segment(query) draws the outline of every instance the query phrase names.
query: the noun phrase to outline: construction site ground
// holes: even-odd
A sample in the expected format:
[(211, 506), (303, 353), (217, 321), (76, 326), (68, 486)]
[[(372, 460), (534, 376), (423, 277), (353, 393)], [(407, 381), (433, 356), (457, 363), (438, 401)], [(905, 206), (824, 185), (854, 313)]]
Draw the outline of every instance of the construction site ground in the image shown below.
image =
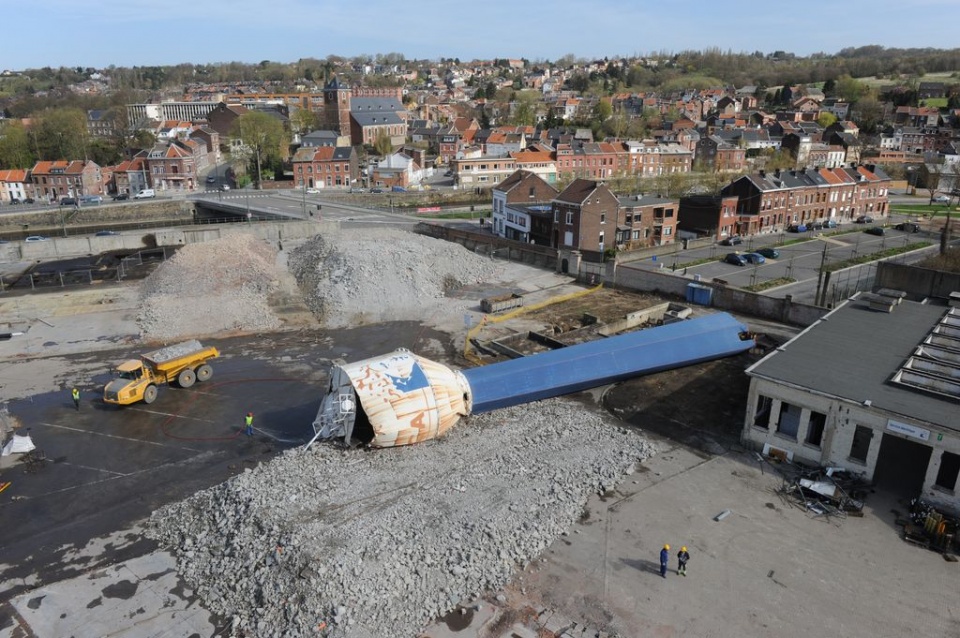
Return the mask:
[[(332, 332), (318, 329), (288, 296), (281, 301), (290, 320), (284, 332), (205, 339), (225, 352), (211, 381), (188, 390), (165, 388), (155, 405), (111, 410), (95, 398), (111, 364), (142, 350), (137, 336), (135, 283), (0, 299), (0, 310), (8, 323), (28, 327), (25, 335), (0, 343), (0, 394), (12, 417), (46, 454), (47, 461), (34, 468), (19, 464), (0, 468), (0, 481), (12, 484), (0, 494), (0, 637), (81, 635), (144, 636), (227, 636), (231, 630), (210, 614), (177, 574), (173, 557), (140, 536), (139, 522), (158, 506), (224, 480), (308, 438), (330, 359), (354, 360), (404, 347), (459, 366), (469, 365), (460, 355), (468, 328), (483, 317), (478, 307), (416, 322), (382, 324)], [(955, 611), (957, 564), (900, 540), (894, 519), (907, 510), (908, 495), (870, 493), (863, 518), (826, 519), (779, 500), (776, 468), (739, 447), (738, 436), (746, 406), (746, 367), (763, 355), (760, 351), (642, 378), (578, 395), (585, 412), (608, 411), (660, 444), (660, 451), (614, 491), (591, 499), (579, 522), (503, 589), (455, 610), (425, 631), (432, 638), (520, 636), (661, 636), (960, 635), (960, 615)], [(484, 328), (482, 338), (578, 325), (584, 311), (607, 321), (668, 299), (604, 290)], [(530, 304), (580, 289), (565, 277), (509, 263), (501, 282), (462, 289), (452, 296), (461, 303), (505, 292), (525, 292)], [(690, 549), (689, 577), (677, 576), (673, 556), (666, 580), (659, 576), (658, 553), (663, 544)], [(784, 341), (798, 330), (741, 317), (768, 345)], [(256, 412), (257, 437), (238, 437), (244, 412)], [(66, 390), (79, 383), (85, 400), (76, 412)]]

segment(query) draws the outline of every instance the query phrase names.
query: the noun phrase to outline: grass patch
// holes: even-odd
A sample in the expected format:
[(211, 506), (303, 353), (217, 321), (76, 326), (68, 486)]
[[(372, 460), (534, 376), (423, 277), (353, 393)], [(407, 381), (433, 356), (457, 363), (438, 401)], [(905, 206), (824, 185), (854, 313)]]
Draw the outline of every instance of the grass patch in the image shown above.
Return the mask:
[(742, 289), (753, 292), (759, 292), (787, 284), (793, 283), (797, 280), (789, 277), (780, 277), (744, 287)]
[(891, 211), (897, 214), (922, 217), (927, 216), (933, 217), (944, 216), (949, 212), (957, 212), (948, 205), (938, 204), (929, 205), (925, 203), (923, 204), (895, 205), (891, 206)]
[(904, 246), (888, 248), (874, 253), (866, 254), (825, 265), (824, 271), (831, 272), (881, 259), (882, 259), (917, 250), (930, 246), (932, 242), (915, 242)]

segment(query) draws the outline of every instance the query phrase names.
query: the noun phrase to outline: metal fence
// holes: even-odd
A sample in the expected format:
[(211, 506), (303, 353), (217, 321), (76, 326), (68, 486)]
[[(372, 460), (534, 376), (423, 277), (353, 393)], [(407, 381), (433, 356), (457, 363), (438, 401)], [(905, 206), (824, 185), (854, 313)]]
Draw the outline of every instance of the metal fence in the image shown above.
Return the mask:
[(159, 264), (170, 258), (176, 251), (177, 247), (159, 247), (150, 249), (145, 249), (124, 257), (119, 260), (116, 266), (93, 266), (86, 268), (69, 268), (38, 272), (28, 272), (13, 276), (0, 276), (0, 294), (20, 290), (31, 290), (77, 287), (90, 285), (95, 283), (120, 282), (129, 278), (143, 278)]

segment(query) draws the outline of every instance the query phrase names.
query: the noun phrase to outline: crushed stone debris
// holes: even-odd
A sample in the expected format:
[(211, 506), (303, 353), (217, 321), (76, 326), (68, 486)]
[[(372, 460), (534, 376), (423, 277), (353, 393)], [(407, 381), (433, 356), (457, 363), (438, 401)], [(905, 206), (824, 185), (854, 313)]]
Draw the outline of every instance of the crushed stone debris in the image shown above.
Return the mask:
[(210, 611), (231, 618), (234, 634), (264, 637), (315, 636), (320, 625), (345, 638), (415, 637), (430, 621), (454, 609), (462, 601), (498, 590), (578, 520), (590, 495), (613, 489), (637, 464), (657, 451), (654, 445), (602, 414), (585, 411), (583, 405), (567, 399), (552, 399), (470, 417), (442, 439), (406, 447), (381, 450), (347, 449), (330, 444), (285, 451), (281, 456), (181, 502), (161, 508), (150, 517), (147, 534), (175, 551), (181, 573)]
[(391, 321), (426, 319), (440, 308), (447, 293), (463, 286), (485, 282), (502, 274), (503, 266), (458, 244), (409, 232), (386, 229), (349, 229), (314, 237), (293, 250), (288, 259), (289, 269), (298, 281), (306, 304), (326, 327), (336, 328)]
[(282, 270), (277, 264), (277, 253), (271, 244), (248, 234), (240, 233), (208, 242), (185, 245), (141, 283), (142, 306), (138, 319), (142, 338), (149, 340), (167, 340), (196, 335), (209, 335), (234, 331), (253, 331), (279, 329), (282, 323), (268, 304), (270, 294), (278, 288)]

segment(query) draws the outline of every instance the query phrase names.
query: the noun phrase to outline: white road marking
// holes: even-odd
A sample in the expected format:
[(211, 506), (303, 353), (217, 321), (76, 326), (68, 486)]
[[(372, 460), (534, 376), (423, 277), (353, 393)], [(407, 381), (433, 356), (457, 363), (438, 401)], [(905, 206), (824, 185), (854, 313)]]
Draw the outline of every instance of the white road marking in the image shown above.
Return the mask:
[(124, 437), (105, 433), (94, 430), (86, 430), (78, 428), (74, 428), (57, 424), (53, 424), (42, 422), (37, 422), (38, 425), (78, 432), (86, 434), (91, 434), (104, 437), (134, 442), (162, 447), (173, 447), (199, 453), (200, 449), (191, 448), (183, 446), (172, 446), (164, 443), (148, 441), (130, 437)]

